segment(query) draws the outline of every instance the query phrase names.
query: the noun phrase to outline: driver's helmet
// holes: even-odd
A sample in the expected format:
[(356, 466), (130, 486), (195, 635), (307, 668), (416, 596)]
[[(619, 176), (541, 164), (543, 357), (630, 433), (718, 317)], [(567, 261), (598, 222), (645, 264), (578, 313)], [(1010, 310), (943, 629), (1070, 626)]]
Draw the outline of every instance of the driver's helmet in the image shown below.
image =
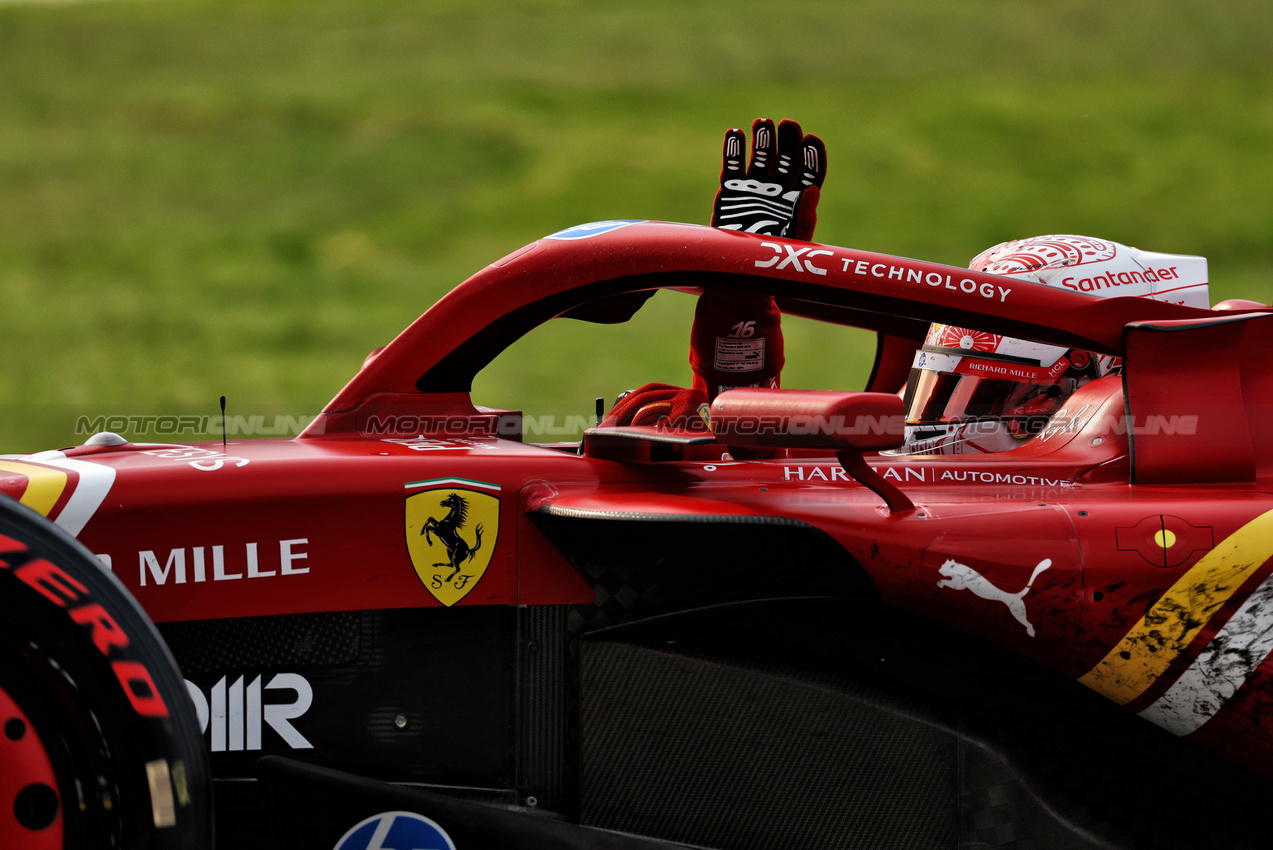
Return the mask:
[[(914, 361), (905, 395), (906, 441), (901, 454), (958, 454), (1010, 450), (1038, 432), (1076, 389), (1097, 377), (1117, 372), (1122, 366), (1119, 358), (1078, 349), (1069, 349), (942, 324), (932, 324)], [(980, 254), (969, 264), (971, 269), (1103, 297), (1137, 296), (1204, 308), (1209, 306), (1207, 261), (1203, 257), (1155, 253), (1096, 238), (1071, 235), (1049, 235), (1001, 243)]]

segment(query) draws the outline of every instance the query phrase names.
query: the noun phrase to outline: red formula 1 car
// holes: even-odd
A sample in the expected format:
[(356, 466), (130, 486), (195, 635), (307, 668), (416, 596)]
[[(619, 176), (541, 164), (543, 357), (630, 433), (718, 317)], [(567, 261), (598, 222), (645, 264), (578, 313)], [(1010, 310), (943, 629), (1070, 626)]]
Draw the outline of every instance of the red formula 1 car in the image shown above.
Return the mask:
[[(134, 444), (103, 434), (78, 447), (0, 459), (0, 612), (4, 846), (93, 846), (143, 835), (184, 847), (209, 834), (209, 768), (219, 844), (231, 847), (750, 847), (1265, 846), (1273, 752), (1273, 490), (1273, 371), (1263, 353), (1273, 314), (1249, 307), (1212, 311), (1134, 298), (1099, 298), (994, 275), (843, 248), (678, 224), (622, 221), (580, 226), (540, 240), (489, 266), (447, 295), (368, 362), (299, 438), (188, 445)], [(557, 317), (623, 322), (657, 289), (772, 292), (784, 312), (878, 331), (877, 360), (866, 393), (734, 389), (711, 402), (711, 428), (597, 427), (572, 444), (524, 444), (521, 413), (473, 405), (473, 377), (526, 331)], [(1083, 385), (1036, 435), (1009, 451), (973, 456), (901, 455), (902, 386), (930, 321), (1123, 357), (1123, 372)]]

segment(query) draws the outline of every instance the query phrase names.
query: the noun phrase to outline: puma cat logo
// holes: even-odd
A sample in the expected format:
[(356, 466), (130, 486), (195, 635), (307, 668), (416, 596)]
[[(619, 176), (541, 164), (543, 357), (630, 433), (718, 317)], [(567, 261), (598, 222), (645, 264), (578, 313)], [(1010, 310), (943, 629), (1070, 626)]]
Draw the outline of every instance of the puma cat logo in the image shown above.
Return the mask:
[(1044, 559), (1036, 566), (1026, 586), (1016, 594), (1010, 593), (995, 586), (989, 580), (969, 566), (959, 563), (949, 558), (938, 570), (944, 578), (936, 583), (939, 588), (947, 587), (959, 590), (969, 590), (977, 596), (989, 600), (1002, 602), (1009, 610), (1013, 617), (1025, 627), (1029, 636), (1033, 637), (1036, 631), (1028, 619), (1024, 601), (1024, 597), (1030, 590), (1035, 579), (1052, 565), (1051, 559)]

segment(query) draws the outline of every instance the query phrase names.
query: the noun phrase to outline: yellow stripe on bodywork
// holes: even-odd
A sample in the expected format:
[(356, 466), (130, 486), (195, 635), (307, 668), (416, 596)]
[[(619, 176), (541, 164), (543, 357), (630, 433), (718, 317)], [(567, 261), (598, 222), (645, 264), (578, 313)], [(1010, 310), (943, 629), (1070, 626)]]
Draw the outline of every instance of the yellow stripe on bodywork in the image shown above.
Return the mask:
[(1233, 594), (1273, 553), (1273, 510), (1248, 522), (1207, 553), (1160, 597), (1144, 616), (1102, 660), (1078, 680), (1119, 704), (1125, 704), (1139, 697), (1187, 647), (1215, 613)]
[(28, 484), (19, 502), (47, 517), (66, 487), (68, 477), (66, 472), (42, 466), (10, 461), (0, 461), (0, 470), (16, 473), (28, 477)]

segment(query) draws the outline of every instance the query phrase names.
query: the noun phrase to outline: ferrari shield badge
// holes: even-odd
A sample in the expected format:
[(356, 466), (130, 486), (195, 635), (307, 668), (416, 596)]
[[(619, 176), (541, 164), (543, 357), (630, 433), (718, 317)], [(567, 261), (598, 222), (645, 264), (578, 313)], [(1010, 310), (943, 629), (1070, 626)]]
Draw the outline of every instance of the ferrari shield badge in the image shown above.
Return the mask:
[(414, 491), (406, 497), (405, 528), (408, 553), (416, 573), (426, 588), (445, 606), (450, 607), (466, 596), (481, 579), (491, 560), (498, 534), (499, 512), (498, 485), (462, 479), (441, 479), (409, 483), (405, 487)]

